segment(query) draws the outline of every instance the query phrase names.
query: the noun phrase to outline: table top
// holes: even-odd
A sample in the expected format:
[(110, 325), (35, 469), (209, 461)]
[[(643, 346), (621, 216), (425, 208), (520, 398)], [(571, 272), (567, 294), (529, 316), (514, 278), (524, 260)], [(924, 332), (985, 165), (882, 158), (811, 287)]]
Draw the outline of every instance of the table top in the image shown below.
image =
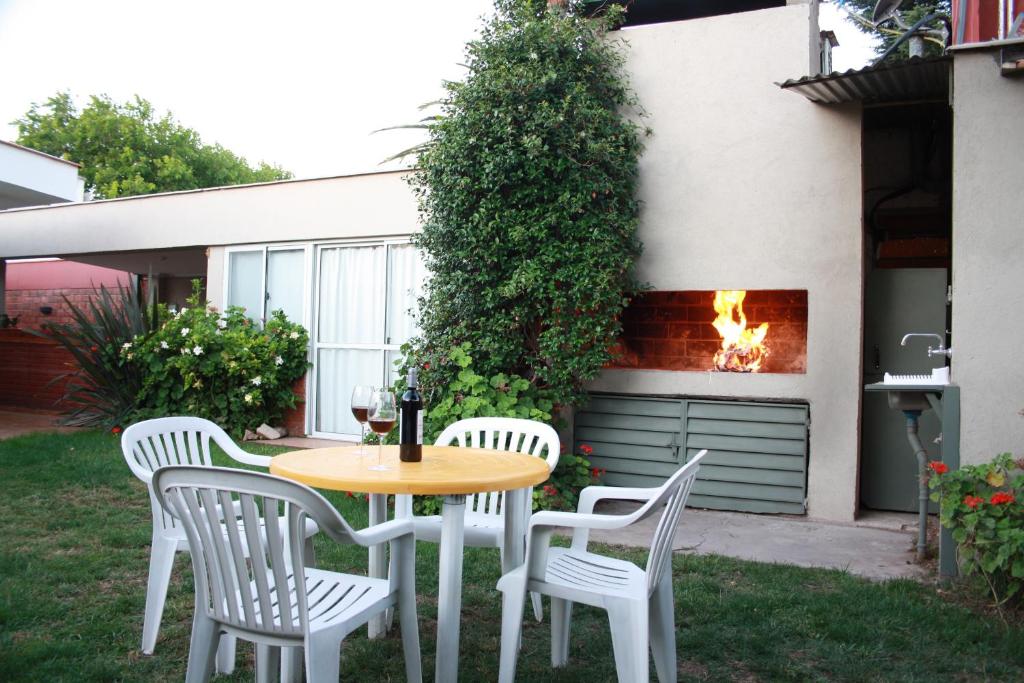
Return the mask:
[(509, 490), (528, 487), (545, 481), (550, 475), (544, 458), (499, 450), (457, 447), (423, 446), (423, 456), (420, 462), (401, 462), (398, 456), (399, 446), (383, 446), (383, 463), (391, 469), (375, 472), (367, 468), (377, 463), (377, 447), (366, 445), (367, 455), (361, 456), (354, 453), (356, 446), (311, 449), (291, 452), (274, 457), (271, 462), (270, 472), (317, 488), (370, 493), (436, 495), (456, 495)]

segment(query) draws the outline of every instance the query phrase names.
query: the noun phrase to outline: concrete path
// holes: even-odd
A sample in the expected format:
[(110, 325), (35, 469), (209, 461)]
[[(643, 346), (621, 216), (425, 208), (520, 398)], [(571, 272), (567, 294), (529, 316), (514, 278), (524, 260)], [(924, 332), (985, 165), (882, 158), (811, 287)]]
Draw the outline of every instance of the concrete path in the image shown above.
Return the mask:
[[(799, 566), (838, 569), (875, 580), (895, 578), (927, 579), (933, 577), (933, 571), (913, 562), (914, 529), (911, 515), (883, 515), (880, 520), (867, 519), (866, 525), (828, 523), (790, 516), (762, 515), (691, 509), (686, 509), (674, 539), (673, 548), (678, 551), (720, 555), (761, 562), (790, 564)], [(592, 532), (591, 540), (618, 545), (647, 547), (654, 531), (656, 516), (625, 530)], [(619, 514), (635, 508), (633, 504), (618, 502), (599, 507), (597, 513)]]
[(51, 432), (55, 431), (64, 432), (73, 431), (77, 428), (59, 426), (57, 421), (59, 414), (52, 412), (33, 410), (20, 410), (5, 406), (0, 408), (0, 440), (32, 433), (46, 431)]

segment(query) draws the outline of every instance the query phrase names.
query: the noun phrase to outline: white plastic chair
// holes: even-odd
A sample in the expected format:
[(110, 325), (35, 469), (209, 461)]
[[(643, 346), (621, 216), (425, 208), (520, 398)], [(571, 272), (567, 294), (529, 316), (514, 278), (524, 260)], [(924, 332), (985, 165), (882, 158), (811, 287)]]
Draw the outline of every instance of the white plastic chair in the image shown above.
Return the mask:
[[(541, 511), (531, 518), (525, 564), (501, 577), (497, 588), (503, 592), (502, 625), (499, 682), (510, 683), (514, 680), (525, 594), (529, 590), (552, 597), (552, 666), (557, 667), (567, 664), (572, 602), (580, 602), (605, 609), (608, 613), (618, 680), (622, 683), (646, 683), (649, 679), (648, 649), (652, 650), (660, 682), (673, 683), (677, 680), (671, 558), (674, 533), (705, 452), (701, 451), (661, 486), (653, 488), (588, 487), (581, 492), (577, 513)], [(626, 527), (661, 511), (661, 517), (654, 532), (646, 567), (586, 551), (590, 529), (617, 529)], [(647, 501), (637, 511), (623, 515), (592, 514), (595, 502), (604, 499)], [(550, 536), (556, 527), (574, 528), (571, 548), (550, 548)]]
[[(152, 484), (158, 501), (181, 522), (190, 544), (195, 582), (195, 610), (186, 678), (187, 683), (207, 682), (212, 674), (217, 643), (222, 633), (252, 641), (257, 647), (257, 680), (265, 680), (278, 666), (282, 647), (304, 648), (307, 681), (314, 683), (335, 683), (339, 680), (341, 642), (351, 632), (389, 608), (398, 606), (407, 680), (415, 682), (422, 680), (415, 591), (415, 539), (411, 520), (394, 520), (359, 531), (353, 530), (326, 499), (308, 486), (272, 475), (215, 467), (171, 466), (155, 471)], [(309, 518), (333, 540), (367, 547), (386, 542), (390, 543), (391, 565), (388, 578), (376, 579), (307, 567), (302, 535)], [(221, 519), (220, 510), (237, 506), (242, 514)]]
[[(454, 443), (461, 447), (507, 450), (546, 458), (550, 473), (556, 468), (560, 453), (560, 442), (557, 432), (549, 425), (537, 421), (515, 418), (479, 417), (461, 420), (448, 426), (435, 441), (436, 446), (448, 446)], [(503, 548), (505, 492), (492, 492), (467, 496), (465, 518), (465, 546)], [(396, 518), (412, 518), (418, 541), (440, 542), (442, 523), (441, 515), (417, 516), (412, 513), (412, 496), (400, 495), (396, 497)], [(525, 530), (531, 513), (532, 487), (527, 494), (527, 503), (524, 509), (525, 519), (521, 528)], [(540, 597), (533, 596), (534, 613), (539, 622), (542, 615)]]
[[(269, 469), (271, 457), (246, 453), (215, 423), (197, 417), (168, 417), (148, 420), (131, 425), (123, 432), (121, 442), (123, 454), (133, 474), (147, 485), (150, 494), (152, 514), (152, 541), (141, 652), (148, 655), (154, 652), (176, 552), (189, 550), (186, 533), (158, 502), (151, 483), (154, 471), (163, 466), (180, 465), (212, 466), (211, 439), (236, 462)], [(234, 667), (234, 639), (225, 639), (218, 663), (219, 672), (229, 673)], [(307, 558), (311, 564), (313, 556), (311, 537), (318, 531), (312, 522), (305, 531)]]

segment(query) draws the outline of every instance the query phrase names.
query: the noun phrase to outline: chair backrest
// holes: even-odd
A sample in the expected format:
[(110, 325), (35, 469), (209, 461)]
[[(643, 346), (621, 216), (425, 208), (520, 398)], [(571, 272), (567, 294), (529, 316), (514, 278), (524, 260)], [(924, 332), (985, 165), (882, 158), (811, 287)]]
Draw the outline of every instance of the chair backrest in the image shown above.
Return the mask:
[[(506, 450), (545, 458), (550, 472), (556, 468), (560, 453), (560, 440), (556, 431), (549, 425), (536, 421), (516, 418), (478, 417), (458, 421), (444, 429), (435, 442), (439, 446), (448, 446), (456, 443), (461, 447)], [(504, 505), (504, 492), (493, 492), (468, 496), (466, 509), (486, 514), (500, 515)]]
[[(227, 468), (199, 466), (167, 466), (154, 472), (152, 487), (158, 500), (183, 526), (189, 543), (195, 576), (196, 608), (219, 622), (258, 633), (297, 637), (308, 634), (308, 599), (305, 581), (304, 529), (307, 515), (338, 541), (355, 542), (356, 533), (321, 495), (304, 485), (271, 475)], [(241, 515), (222, 515), (221, 510), (238, 508)]]
[(638, 515), (634, 522), (644, 519), (661, 509), (662, 513), (651, 542), (646, 568), (648, 594), (656, 588), (671, 557), (673, 541), (677, 525), (699, 470), (700, 462), (708, 452), (703, 449), (668, 479), (651, 499), (633, 514)]
[[(267, 457), (244, 453), (219, 426), (208, 420), (195, 417), (179, 416), (147, 420), (131, 425), (123, 432), (121, 440), (122, 452), (133, 474), (149, 486), (153, 472), (161, 467), (177, 465), (212, 466), (211, 439), (234, 459), (249, 464), (266, 466)], [(150, 486), (150, 492), (154, 526), (160, 531), (177, 528), (175, 522), (157, 502)]]

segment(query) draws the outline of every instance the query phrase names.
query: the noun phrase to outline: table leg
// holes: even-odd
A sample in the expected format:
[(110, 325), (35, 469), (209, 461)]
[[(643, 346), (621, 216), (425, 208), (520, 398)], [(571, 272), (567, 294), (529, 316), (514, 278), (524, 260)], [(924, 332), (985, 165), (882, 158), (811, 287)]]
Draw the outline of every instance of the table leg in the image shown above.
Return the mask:
[[(373, 578), (387, 578), (387, 544), (383, 543), (369, 547), (369, 558), (368, 575)], [(372, 526), (386, 522), (386, 508), (387, 494), (370, 494), (369, 499), (369, 525)], [(383, 636), (386, 630), (385, 625), (385, 618), (383, 614), (371, 618), (368, 624), (368, 637), (372, 639)]]
[(455, 683), (458, 674), (459, 638), (461, 607), (465, 506), (465, 495), (449, 495), (444, 498), (442, 513), (442, 527), (439, 551), (440, 556), (438, 604), (438, 618), (435, 680), (439, 683)]
[(504, 521), (505, 525), (503, 543), (502, 566), (502, 575), (519, 566), (524, 561), (525, 553), (524, 535), (525, 531), (525, 495), (528, 489), (508, 490), (505, 495), (505, 508)]

